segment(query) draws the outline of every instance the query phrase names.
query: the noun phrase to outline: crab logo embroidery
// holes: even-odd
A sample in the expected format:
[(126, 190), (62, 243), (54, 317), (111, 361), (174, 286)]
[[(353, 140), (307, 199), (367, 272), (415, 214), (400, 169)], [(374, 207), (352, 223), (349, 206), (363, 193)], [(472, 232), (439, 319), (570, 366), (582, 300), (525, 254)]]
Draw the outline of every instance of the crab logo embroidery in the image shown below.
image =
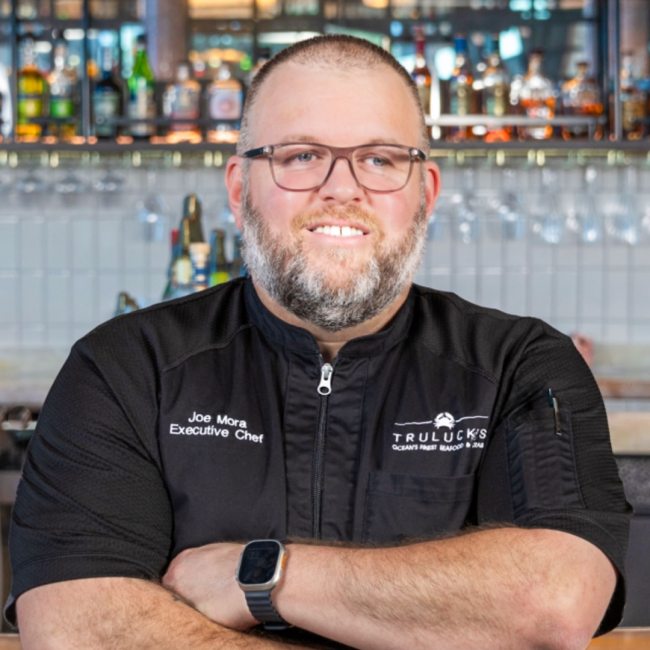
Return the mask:
[(446, 427), (450, 429), (453, 429), (455, 425), (455, 419), (450, 413), (444, 412), (437, 415), (434, 420), (434, 425), (436, 429), (440, 429), (442, 427)]

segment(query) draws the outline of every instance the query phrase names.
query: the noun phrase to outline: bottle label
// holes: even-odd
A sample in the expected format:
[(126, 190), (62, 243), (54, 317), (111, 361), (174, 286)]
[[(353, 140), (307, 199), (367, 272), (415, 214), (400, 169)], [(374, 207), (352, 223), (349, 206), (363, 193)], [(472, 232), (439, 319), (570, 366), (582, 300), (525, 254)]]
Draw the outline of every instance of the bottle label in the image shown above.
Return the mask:
[(19, 96), (17, 104), (18, 104), (18, 118), (26, 118), (41, 117), (43, 114), (43, 102), (41, 97)]
[(50, 100), (50, 116), (54, 118), (70, 118), (74, 116), (75, 110), (74, 102), (69, 98), (60, 98), (52, 97)]
[(93, 97), (93, 106), (96, 123), (95, 131), (97, 136), (105, 136), (110, 137), (113, 133), (113, 126), (105, 121), (108, 118), (116, 117), (119, 115), (120, 103), (120, 95), (115, 92), (102, 92), (96, 93)]
[[(156, 110), (153, 89), (146, 85), (146, 80), (142, 79), (134, 93), (131, 94), (130, 98), (128, 114), (131, 119), (142, 118), (156, 118)], [(155, 134), (155, 126), (148, 124), (133, 124), (131, 128), (132, 135), (139, 136), (148, 136)]]
[(210, 280), (210, 286), (215, 286), (229, 281), (231, 275), (226, 271), (218, 271), (211, 273)]
[(467, 115), (471, 113), (471, 96), (469, 87), (459, 85), (452, 89), (451, 106), (451, 113), (455, 115)]
[(501, 86), (497, 86), (492, 89), (484, 91), (486, 94), (485, 113), (488, 115), (501, 117), (506, 114), (506, 98), (505, 87)]
[(222, 89), (215, 89), (211, 95), (209, 105), (210, 117), (213, 119), (229, 119), (236, 120), (241, 117), (242, 107), (242, 91), (238, 90)]

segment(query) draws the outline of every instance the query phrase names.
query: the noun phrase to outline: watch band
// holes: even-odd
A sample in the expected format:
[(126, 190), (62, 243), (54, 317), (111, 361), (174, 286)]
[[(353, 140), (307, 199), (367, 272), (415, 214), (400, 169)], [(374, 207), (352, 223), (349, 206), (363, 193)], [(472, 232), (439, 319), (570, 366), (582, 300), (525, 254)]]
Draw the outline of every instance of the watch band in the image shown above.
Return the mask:
[(270, 591), (245, 591), (245, 596), (249, 609), (254, 618), (263, 623), (266, 630), (273, 631), (285, 630), (291, 626), (282, 618), (273, 605), (271, 598)]

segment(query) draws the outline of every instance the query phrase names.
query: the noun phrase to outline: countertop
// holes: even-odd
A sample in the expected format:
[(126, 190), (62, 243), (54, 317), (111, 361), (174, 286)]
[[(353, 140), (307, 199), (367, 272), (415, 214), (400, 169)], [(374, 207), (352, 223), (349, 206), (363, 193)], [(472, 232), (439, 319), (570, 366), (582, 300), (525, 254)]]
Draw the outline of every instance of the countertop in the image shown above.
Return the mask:
[[(597, 639), (593, 640), (589, 646), (589, 650), (648, 650), (650, 647), (650, 628), (623, 628), (615, 630), (604, 636)], [(0, 634), (0, 650), (23, 650), (18, 635)]]

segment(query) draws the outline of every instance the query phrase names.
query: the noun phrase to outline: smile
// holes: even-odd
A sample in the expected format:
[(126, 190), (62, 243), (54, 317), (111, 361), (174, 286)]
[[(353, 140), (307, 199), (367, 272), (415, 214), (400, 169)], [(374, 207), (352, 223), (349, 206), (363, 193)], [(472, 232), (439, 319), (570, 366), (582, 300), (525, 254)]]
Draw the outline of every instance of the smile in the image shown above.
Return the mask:
[(311, 232), (340, 237), (347, 237), (362, 236), (366, 233), (357, 228), (348, 226), (331, 226), (327, 225), (325, 226), (320, 226), (312, 230)]

